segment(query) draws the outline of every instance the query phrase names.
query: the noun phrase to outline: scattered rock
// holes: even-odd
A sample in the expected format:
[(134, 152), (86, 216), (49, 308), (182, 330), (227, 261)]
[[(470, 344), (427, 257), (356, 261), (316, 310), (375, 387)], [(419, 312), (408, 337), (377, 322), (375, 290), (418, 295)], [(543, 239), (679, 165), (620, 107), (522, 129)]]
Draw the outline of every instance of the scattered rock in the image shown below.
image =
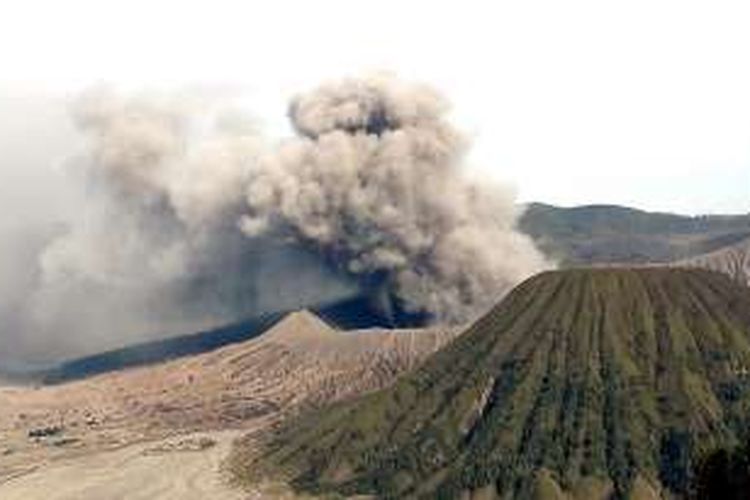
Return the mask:
[(211, 448), (217, 444), (215, 440), (207, 437), (191, 437), (180, 440), (165, 442), (153, 447), (146, 449), (143, 453), (147, 455), (154, 454), (158, 454), (174, 452), (199, 452)]
[(58, 447), (67, 447), (76, 444), (76, 445), (81, 443), (80, 439), (76, 438), (62, 438), (51, 442), (50, 444), (53, 446)]
[(47, 427), (28, 430), (28, 438), (43, 438), (55, 436), (60, 434), (65, 430), (60, 426), (51, 426)]

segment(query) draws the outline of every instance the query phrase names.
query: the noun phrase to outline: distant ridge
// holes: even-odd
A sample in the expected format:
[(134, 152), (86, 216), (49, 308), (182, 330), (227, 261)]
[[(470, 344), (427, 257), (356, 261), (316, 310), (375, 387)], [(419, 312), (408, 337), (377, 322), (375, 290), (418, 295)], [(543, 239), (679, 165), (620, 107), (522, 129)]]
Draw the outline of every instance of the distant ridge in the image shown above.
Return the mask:
[(686, 216), (668, 213), (650, 212), (616, 205), (588, 205), (568, 208), (539, 203), (531, 203), (526, 208), (519, 223), (520, 229), (532, 237), (544, 252), (567, 266), (616, 263), (623, 264), (668, 263), (713, 251), (750, 237), (750, 214), (733, 215)]
[(645, 268), (568, 270), (541, 274), (520, 285), (498, 306), (413, 372), (383, 391), (296, 419), (270, 439), (260, 454), (235, 463), (236, 474), (253, 480), (266, 475), (285, 478), (299, 491), (312, 494), (373, 495), (378, 498), (518, 498), (561, 499), (660, 498), (662, 493), (684, 494), (691, 464), (706, 450), (737, 442), (750, 428), (750, 293), (722, 274), (698, 269)]

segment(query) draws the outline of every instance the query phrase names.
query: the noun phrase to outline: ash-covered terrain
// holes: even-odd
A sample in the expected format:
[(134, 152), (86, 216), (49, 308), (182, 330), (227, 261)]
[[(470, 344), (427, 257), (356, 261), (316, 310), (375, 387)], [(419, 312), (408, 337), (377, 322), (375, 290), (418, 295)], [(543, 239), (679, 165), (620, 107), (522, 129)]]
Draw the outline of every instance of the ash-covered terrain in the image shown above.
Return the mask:
[[(141, 465), (145, 452), (163, 439), (172, 448), (157, 450), (163, 464), (168, 466), (170, 455), (180, 465), (182, 447), (195, 454), (207, 453), (206, 471), (199, 464), (171, 468), (174, 484), (165, 484), (159, 498), (180, 498), (181, 484), (197, 471), (221, 488), (226, 488), (219, 467), (232, 439), (242, 430), (265, 432), (285, 417), (353, 395), (381, 388), (451, 340), (458, 333), (458, 329), (400, 330), (371, 329), (360, 331), (343, 331), (333, 328), (310, 312), (301, 311), (288, 315), (260, 337), (196, 356), (191, 356), (153, 366), (124, 370), (70, 383), (51, 386), (0, 386), (0, 498), (39, 498), (40, 491), (49, 491), (52, 498), (113, 498), (122, 493), (127, 498), (148, 498), (151, 485), (143, 480), (150, 469)], [(109, 465), (99, 467), (91, 477), (85, 470), (102, 455)], [(217, 458), (211, 440), (216, 440), (222, 453)], [(206, 438), (204, 450), (194, 433)], [(213, 438), (212, 432), (236, 431)]]

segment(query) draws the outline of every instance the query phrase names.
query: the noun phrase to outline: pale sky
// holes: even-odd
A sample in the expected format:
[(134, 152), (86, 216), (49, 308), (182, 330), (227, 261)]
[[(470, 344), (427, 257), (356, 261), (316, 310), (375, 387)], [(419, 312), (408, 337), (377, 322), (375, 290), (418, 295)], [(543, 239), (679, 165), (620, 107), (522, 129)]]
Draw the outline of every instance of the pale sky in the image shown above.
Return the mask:
[[(40, 114), (35, 99), (51, 103), (102, 81), (136, 88), (215, 84), (247, 89), (254, 112), (281, 131), (287, 98), (324, 80), (384, 69), (408, 78), (435, 84), (453, 101), (455, 118), (476, 141), (472, 161), (480, 171), (516, 184), (520, 199), (562, 204), (613, 203), (688, 213), (750, 211), (750, 2), (630, 0), (626, 1), (412, 1), (187, 1), (26, 1), (0, 3), (0, 133), (0, 168), (9, 176), (8, 152), (29, 143), (37, 146), (24, 168), (40, 168), (58, 161), (64, 146), (53, 137), (58, 126), (62, 138), (71, 131), (54, 110)], [(43, 148), (35, 136), (45, 137)]]

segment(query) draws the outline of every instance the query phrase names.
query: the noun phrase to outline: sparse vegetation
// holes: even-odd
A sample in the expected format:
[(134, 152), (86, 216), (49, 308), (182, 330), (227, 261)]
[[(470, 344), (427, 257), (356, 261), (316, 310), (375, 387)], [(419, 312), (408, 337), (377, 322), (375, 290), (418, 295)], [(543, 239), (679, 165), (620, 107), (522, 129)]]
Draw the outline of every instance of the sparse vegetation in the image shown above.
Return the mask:
[(385, 498), (457, 498), (468, 492), (481, 492), (487, 499), (499, 494), (527, 498), (531, 491), (575, 493), (595, 484), (604, 497), (613, 492), (616, 498), (649, 498), (663, 487), (674, 493), (688, 492), (691, 466), (707, 450), (736, 441), (746, 430), (750, 404), (750, 381), (738, 367), (750, 366), (750, 293), (727, 277), (706, 270), (654, 269), (574, 270), (545, 273), (523, 283), (498, 306), (420, 368), (388, 389), (292, 420), (267, 442), (260, 456), (235, 455), (234, 471), (241, 480), (283, 476), (297, 491), (343, 495), (370, 494)]

